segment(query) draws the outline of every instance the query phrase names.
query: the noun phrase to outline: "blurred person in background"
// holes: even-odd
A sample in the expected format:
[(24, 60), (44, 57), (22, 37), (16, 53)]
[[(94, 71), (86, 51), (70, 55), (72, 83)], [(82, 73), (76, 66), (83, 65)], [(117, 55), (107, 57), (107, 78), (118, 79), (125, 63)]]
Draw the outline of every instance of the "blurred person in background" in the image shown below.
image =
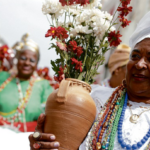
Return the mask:
[(111, 77), (109, 78), (104, 79), (101, 83), (100, 85), (103, 86), (114, 88), (115, 88), (120, 85), (122, 84), (122, 80), (125, 78), (126, 70), (126, 66), (129, 60), (129, 57), (131, 48), (128, 46), (124, 44), (120, 44), (115, 50), (114, 52), (110, 57), (108, 63), (108, 67), (111, 74)]
[(22, 41), (15, 44), (16, 45), (12, 48), (16, 48), (18, 51), (17, 56), (16, 56), (18, 61), (17, 64), (17, 74), (3, 71), (0, 72), (0, 125), (4, 125), (2, 126), (13, 130), (14, 131), (19, 132), (19, 131), (23, 132), (27, 132), (34, 131), (38, 117), (44, 110), (45, 106), (45, 103), (49, 95), (53, 90), (48, 81), (41, 78), (35, 73), (40, 56), (39, 52), (39, 48), (37, 44), (32, 40), (28, 38), (28, 34), (27, 34), (22, 37)]

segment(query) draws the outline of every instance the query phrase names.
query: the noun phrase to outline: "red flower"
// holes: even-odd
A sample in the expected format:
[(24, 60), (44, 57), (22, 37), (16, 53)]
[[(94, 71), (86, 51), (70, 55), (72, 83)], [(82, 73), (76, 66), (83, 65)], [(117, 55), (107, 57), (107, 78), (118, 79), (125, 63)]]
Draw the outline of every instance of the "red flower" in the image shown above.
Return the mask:
[(76, 0), (76, 3), (82, 5), (80, 6), (87, 4), (91, 3), (90, 2), (89, 0)]
[(80, 46), (77, 46), (77, 45), (76, 41), (73, 40), (69, 42), (71, 49), (72, 47), (73, 52), (77, 54), (78, 57), (80, 57), (83, 52), (82, 50), (84, 49)]
[(76, 50), (77, 56), (80, 57), (83, 52), (82, 49), (84, 49), (80, 46), (78, 46)]
[(128, 7), (126, 4), (125, 6), (119, 7), (118, 7), (117, 11), (120, 11), (122, 13), (120, 15), (121, 17), (126, 16), (130, 13), (128, 12), (132, 12), (132, 6)]
[(67, 5), (78, 4), (82, 5), (89, 4), (91, 2), (88, 0), (59, 0), (59, 2), (63, 5), (61, 6)]
[(11, 57), (11, 53), (13, 53), (8, 51), (9, 49), (10, 48), (6, 45), (4, 45), (0, 47), (0, 59), (2, 62), (5, 57), (7, 60)]
[(111, 31), (108, 35), (108, 41), (110, 42), (110, 46), (118, 46), (120, 44), (121, 40), (118, 38), (123, 36), (120, 34), (120, 31), (117, 31), (117, 34), (115, 31)]
[(52, 81), (52, 79), (49, 75), (49, 68), (45, 67), (46, 68), (41, 69), (43, 68), (38, 69), (37, 72), (37, 73), (40, 77), (50, 81)]
[(123, 17), (120, 17), (119, 21), (123, 23), (120, 25), (124, 28), (125, 26), (126, 28), (127, 24), (128, 26), (131, 21), (129, 21)]
[(77, 1), (75, 0), (59, 0), (59, 2), (63, 5), (61, 6), (67, 5), (71, 5)]
[(71, 47), (74, 51), (77, 49), (77, 45), (76, 41), (73, 40), (69, 42), (69, 43)]
[(64, 39), (68, 38), (67, 29), (66, 31), (63, 27), (59, 26), (60, 27), (55, 28), (57, 27), (51, 27), (47, 32), (45, 35), (45, 37), (53, 36), (51, 37), (53, 38), (58, 37), (60, 39)]
[(47, 32), (45, 35), (45, 37), (53, 36), (51, 37), (55, 38), (56, 34), (56, 27), (51, 27)]
[(54, 80), (58, 82), (60, 82), (65, 78), (64, 71), (65, 66), (63, 69), (62, 66), (60, 66), (58, 73), (59, 75), (58, 76), (54, 76)]
[(64, 28), (60, 26), (56, 28), (56, 35), (58, 38), (63, 40), (64, 39), (68, 38), (67, 30), (64, 29), (66, 28)]
[(122, 4), (122, 6), (124, 6), (130, 4), (131, 0), (120, 0)]
[(76, 65), (75, 68), (76, 70), (80, 70), (81, 73), (82, 71), (82, 62), (75, 59), (76, 58), (71, 58), (72, 62), (71, 64), (75, 64)]

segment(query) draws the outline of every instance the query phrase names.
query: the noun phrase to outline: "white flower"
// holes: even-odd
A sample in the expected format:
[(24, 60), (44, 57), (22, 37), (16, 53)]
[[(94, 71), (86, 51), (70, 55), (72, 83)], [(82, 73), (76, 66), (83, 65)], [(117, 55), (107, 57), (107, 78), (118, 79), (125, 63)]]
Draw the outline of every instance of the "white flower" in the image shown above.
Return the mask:
[(80, 10), (78, 9), (73, 9), (69, 8), (69, 12), (72, 16), (76, 16), (80, 14)]
[(110, 13), (105, 12), (105, 19), (111, 21), (112, 19), (112, 15), (108, 14)]
[(60, 0), (45, 0), (44, 4), (43, 2), (42, 10), (43, 14), (46, 14), (44, 15), (48, 14), (55, 15), (57, 17), (63, 13), (62, 6), (60, 2), (58, 1)]
[(67, 27), (72, 27), (73, 25), (74, 24), (70, 21), (69, 21), (65, 24), (65, 27), (69, 28)]
[(82, 10), (82, 13), (76, 17), (76, 21), (78, 25), (79, 24), (86, 22), (89, 22), (91, 14), (91, 13), (90, 9), (88, 12), (88, 10), (84, 10), (83, 12)]
[(77, 34), (76, 30), (73, 28), (71, 28), (70, 31), (70, 36), (71, 38), (76, 36)]
[(93, 32), (93, 30), (87, 29), (90, 27), (86, 26), (79, 25), (75, 27), (76, 32), (79, 33), (89, 34)]
[(78, 25), (76, 26), (70, 30), (70, 33), (72, 37), (74, 37), (78, 34), (82, 33), (83, 34), (89, 34), (93, 32), (94, 31), (88, 28), (90, 27), (86, 26)]
[(113, 26), (108, 30), (113, 31), (117, 29)]

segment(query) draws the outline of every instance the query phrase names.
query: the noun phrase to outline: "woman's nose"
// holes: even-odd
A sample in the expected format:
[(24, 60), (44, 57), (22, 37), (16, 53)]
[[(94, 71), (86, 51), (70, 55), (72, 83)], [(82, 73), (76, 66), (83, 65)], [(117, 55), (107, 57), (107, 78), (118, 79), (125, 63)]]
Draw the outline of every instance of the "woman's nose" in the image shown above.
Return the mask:
[(30, 60), (27, 59), (25, 62), (26, 65), (30, 65)]
[(137, 63), (136, 65), (135, 63), (136, 68), (139, 69), (147, 69), (147, 64), (145, 60), (144, 59), (143, 57), (142, 59), (140, 59)]

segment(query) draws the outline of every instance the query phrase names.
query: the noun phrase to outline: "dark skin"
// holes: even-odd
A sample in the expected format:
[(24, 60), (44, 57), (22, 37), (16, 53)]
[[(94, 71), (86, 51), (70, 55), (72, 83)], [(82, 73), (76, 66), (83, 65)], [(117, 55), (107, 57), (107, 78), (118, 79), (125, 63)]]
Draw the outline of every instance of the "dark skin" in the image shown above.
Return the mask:
[[(136, 45), (134, 48), (134, 49), (131, 54), (130, 59), (127, 65), (126, 78), (126, 86), (128, 95), (130, 100), (132, 101), (139, 102), (150, 103), (150, 38), (146, 39), (145, 39), (137, 44)], [(58, 141), (57, 143), (54, 138), (52, 141), (50, 137), (53, 136), (56, 138), (54, 135), (50, 134), (43, 133), (43, 128), (45, 115), (43, 114), (41, 114), (38, 120), (36, 131), (39, 131), (41, 134), (40, 138), (37, 140), (33, 138), (33, 134), (32, 133), (29, 137), (31, 150), (36, 150), (33, 148), (33, 144), (36, 142), (40, 143), (42, 145), (41, 146), (40, 150), (45, 150), (49, 149), (54, 150), (58, 149), (60, 147), (57, 145), (58, 146), (54, 148), (54, 144), (55, 142), (58, 144)]]
[(58, 143), (60, 142), (55, 141), (56, 139), (55, 135), (51, 134), (43, 133), (43, 129), (45, 117), (45, 114), (41, 114), (38, 119), (37, 121), (37, 125), (35, 131), (37, 131), (41, 133), (41, 135), (38, 139), (34, 139), (33, 136), (33, 134), (30, 135), (29, 138), (31, 150), (36, 150), (33, 148), (33, 144), (36, 143), (42, 144), (41, 145), (40, 150), (47, 150), (51, 149), (52, 150), (56, 150), (58, 149), (60, 144)]
[(130, 100), (137, 102), (139, 102), (150, 103), (150, 38), (147, 38), (135, 45), (134, 50), (133, 50), (130, 57), (130, 60), (127, 65), (127, 69), (126, 78), (127, 89), (128, 95)]
[(18, 72), (18, 77), (21, 79), (26, 80), (30, 79), (30, 78), (35, 70), (36, 70), (38, 61), (38, 57), (36, 53), (37, 52), (34, 52), (30, 50), (23, 50), (25, 51), (21, 51), (18, 57), (18, 62), (17, 66)]

